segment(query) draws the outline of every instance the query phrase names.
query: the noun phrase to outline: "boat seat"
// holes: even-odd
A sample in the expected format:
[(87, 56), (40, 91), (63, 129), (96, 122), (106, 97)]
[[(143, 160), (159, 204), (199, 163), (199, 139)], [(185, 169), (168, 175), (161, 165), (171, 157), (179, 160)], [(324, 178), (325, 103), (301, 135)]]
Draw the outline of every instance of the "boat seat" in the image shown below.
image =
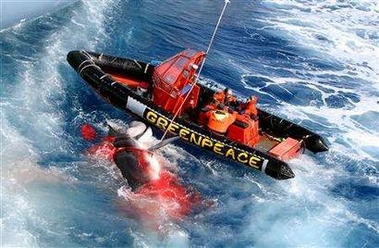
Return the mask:
[(296, 157), (297, 155), (300, 151), (301, 145), (301, 141), (288, 137), (283, 141), (269, 151), (270, 154), (282, 160), (287, 160), (291, 158)]
[(279, 144), (279, 142), (274, 140), (269, 139), (262, 135), (259, 141), (256, 145), (255, 148), (261, 151), (266, 152), (270, 150), (274, 147)]
[(234, 125), (235, 125), (244, 129), (249, 127), (249, 123), (247, 123), (243, 121), (237, 119), (233, 124)]

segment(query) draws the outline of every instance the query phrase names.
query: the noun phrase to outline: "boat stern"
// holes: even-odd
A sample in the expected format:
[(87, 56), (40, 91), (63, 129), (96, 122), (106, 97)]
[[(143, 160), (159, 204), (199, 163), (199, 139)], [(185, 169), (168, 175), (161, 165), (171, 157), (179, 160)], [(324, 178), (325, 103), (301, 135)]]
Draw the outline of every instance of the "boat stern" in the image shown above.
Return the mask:
[(264, 173), (276, 179), (280, 180), (284, 180), (294, 178), (295, 176), (294, 172), (292, 170), (287, 163), (276, 160), (278, 161), (270, 161), (264, 169)]
[(320, 136), (316, 134), (314, 134), (305, 138), (304, 141), (306, 149), (307, 149), (315, 153), (328, 151), (329, 149), (329, 148), (325, 140)]

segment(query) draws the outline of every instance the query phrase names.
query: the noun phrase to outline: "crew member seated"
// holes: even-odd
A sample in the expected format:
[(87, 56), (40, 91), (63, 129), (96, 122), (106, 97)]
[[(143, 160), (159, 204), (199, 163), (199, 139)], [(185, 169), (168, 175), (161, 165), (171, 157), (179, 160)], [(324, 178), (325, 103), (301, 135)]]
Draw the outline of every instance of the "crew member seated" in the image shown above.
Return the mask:
[(258, 115), (257, 107), (256, 109), (256, 105), (258, 98), (255, 96), (251, 96), (246, 103), (245, 108), (243, 114), (245, 114), (251, 117), (252, 120), (257, 120), (258, 118), (257, 113)]
[(219, 91), (214, 94), (213, 99), (216, 103), (217, 104), (222, 104), (225, 106), (229, 106), (236, 103), (236, 99), (233, 95), (233, 93), (231, 89), (227, 88), (226, 87), (223, 91)]

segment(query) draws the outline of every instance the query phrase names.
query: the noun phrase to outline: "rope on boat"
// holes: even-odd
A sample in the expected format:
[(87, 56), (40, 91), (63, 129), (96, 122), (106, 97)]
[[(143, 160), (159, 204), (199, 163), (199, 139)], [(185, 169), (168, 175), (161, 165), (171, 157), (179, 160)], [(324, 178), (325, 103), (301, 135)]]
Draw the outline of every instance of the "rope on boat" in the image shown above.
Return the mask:
[(138, 62), (138, 61), (134, 59), (133, 61), (134, 61), (136, 65), (137, 63), (137, 65), (141, 70), (142, 68), (142, 67)]
[(89, 64), (85, 66), (80, 69), (79, 74), (83, 74), (81, 73), (86, 69), (90, 67), (94, 67), (101, 71), (102, 69), (100, 67), (93, 63)]
[(92, 60), (92, 56), (86, 51), (85, 50), (81, 50), (81, 53), (88, 57), (88, 59)]
[[(203, 68), (208, 54), (210, 50), (214, 40), (216, 34), (220, 24), (225, 11), (228, 3), (230, 3), (230, 0), (225, 0), (223, 8), (219, 17), (218, 21), (214, 30), (210, 41), (206, 51), (205, 56), (203, 60), (199, 69), (199, 71), (196, 75), (196, 78), (194, 79), (194, 83), (192, 84), (190, 89), (187, 94), (180, 106), (171, 120), (169, 125), (167, 126), (169, 127), (174, 121), (182, 108), (184, 104), (187, 100), (191, 93), (194, 87), (197, 83), (198, 81)], [(170, 128), (167, 128), (160, 141), (163, 141), (167, 134), (169, 129)]]
[(146, 74), (149, 66), (150, 64), (151, 63), (147, 63), (147, 65), (146, 65), (144, 70), (144, 74)]
[(225, 11), (228, 3), (230, 3), (230, 0), (225, 0), (224, 6), (221, 13), (215, 28), (210, 41), (208, 47), (206, 51), (206, 56), (202, 62), (202, 63), (199, 70), (198, 74), (197, 74), (195, 82), (197, 82), (204, 66), (207, 56), (210, 50), (214, 40), (216, 34), (220, 24)]
[(108, 76), (109, 76), (109, 74), (105, 74), (99, 78), (101, 80)]
[(86, 63), (91, 63), (89, 64), (93, 63), (93, 60), (92, 59), (89, 59), (85, 60), (79, 64), (78, 68), (77, 66), (78, 70), (82, 71), (81, 70), (81, 69), (84, 65)]

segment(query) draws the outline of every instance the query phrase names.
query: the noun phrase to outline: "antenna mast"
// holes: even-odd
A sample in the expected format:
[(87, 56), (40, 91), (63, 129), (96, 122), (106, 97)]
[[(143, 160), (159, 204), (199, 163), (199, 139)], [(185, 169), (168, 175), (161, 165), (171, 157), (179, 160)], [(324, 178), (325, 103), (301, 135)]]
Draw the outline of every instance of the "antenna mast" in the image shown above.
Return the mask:
[[(210, 50), (217, 32), (223, 16), (226, 9), (228, 3), (230, 3), (230, 0), (225, 0), (224, 5), (213, 33), (206, 51), (205, 56), (200, 67), (193, 84), (192, 85), (190, 89), (185, 98), (176, 112), (173, 118), (172, 118), (168, 127), (173, 123), (184, 104), (192, 91), (194, 87), (198, 81), (203, 68), (208, 54)], [(163, 141), (168, 132), (169, 128), (167, 128), (160, 141)]]
[(206, 52), (204, 60), (203, 60), (198, 73), (196, 77), (195, 83), (196, 82), (197, 82), (199, 78), (203, 68), (208, 54), (210, 50), (214, 40), (215, 36), (217, 32), (223, 16), (226, 9), (228, 3), (230, 3), (230, 0), (225, 0), (225, 2), (221, 13), (215, 28), (210, 41), (207, 49)]

